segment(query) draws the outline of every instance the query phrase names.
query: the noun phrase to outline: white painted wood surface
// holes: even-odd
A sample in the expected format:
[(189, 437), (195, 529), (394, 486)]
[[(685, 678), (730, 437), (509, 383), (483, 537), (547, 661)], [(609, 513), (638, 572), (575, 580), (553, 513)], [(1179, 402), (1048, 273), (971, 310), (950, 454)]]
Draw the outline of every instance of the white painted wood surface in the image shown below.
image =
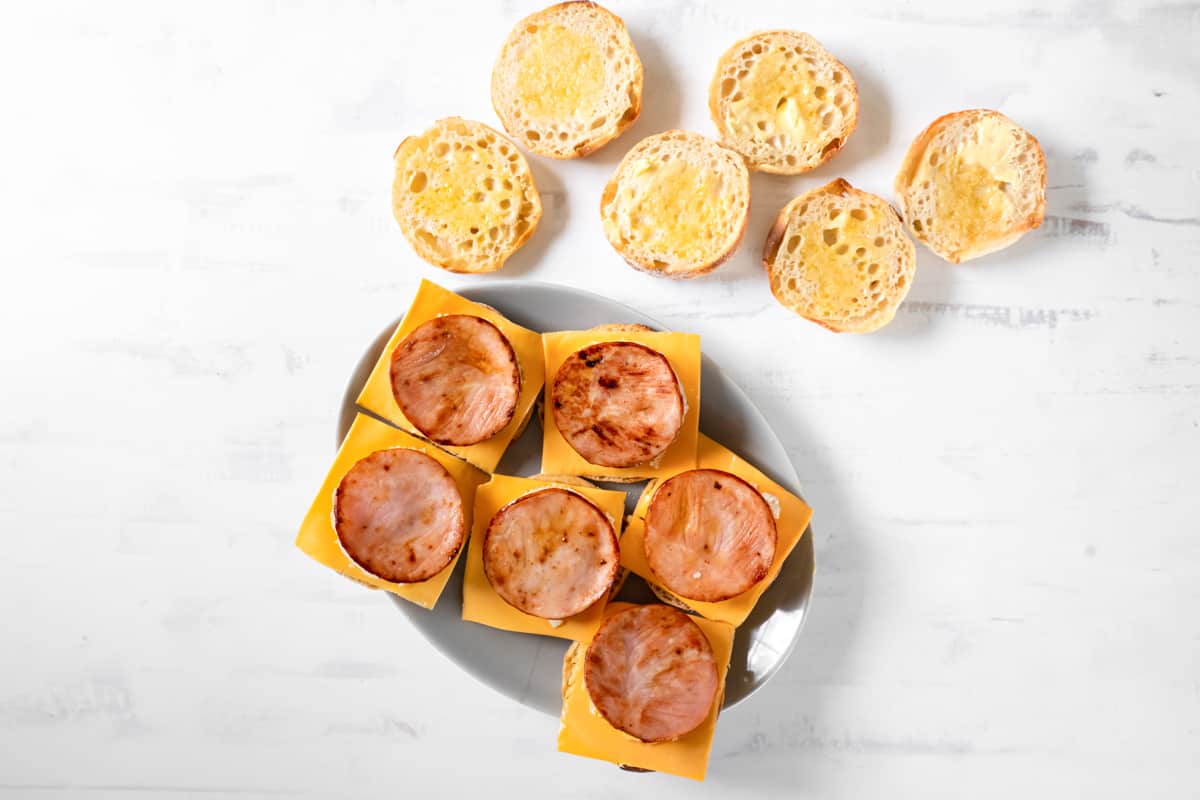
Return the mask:
[[(798, 651), (772, 685), (721, 719), (707, 784), (629, 773), (554, 752), (555, 723), (480, 686), (424, 643), (387, 601), (315, 566), (291, 547), (295, 528), (330, 458), (343, 383), (366, 344), (405, 307), (420, 276), (464, 285), (415, 259), (389, 216), (391, 153), (401, 137), (451, 113), (497, 124), (488, 99), (489, 67), (505, 32), (536, 3), (27, 3), (7, 8), (0, 29), (0, 215), (4, 289), (0, 326), (0, 527), (0, 797), (299, 797), (550, 796), (566, 798), (698, 797), (1195, 797), (1200, 791), (1200, 252), (1200, 6), (1174, 3), (701, 3), (618, 2), (646, 66), (646, 111), (632, 131), (579, 164), (531, 158), (547, 211), (534, 240), (493, 281), (532, 279), (589, 288), (704, 336), (704, 348), (745, 387), (786, 441), (814, 506), (818, 573), (812, 616)], [(771, 217), (794, 194), (838, 176), (890, 197), (891, 178), (910, 139), (937, 114), (975, 105), (1000, 109), (1036, 133), (1047, 152), (1049, 183), (1047, 224), (1004, 253), (955, 268), (921, 250), (916, 284), (893, 326), (871, 337), (833, 336), (775, 306), (755, 258)], [(739, 35), (770, 26), (814, 33), (855, 72), (862, 96), (861, 124), (842, 154), (813, 174), (793, 179), (756, 175), (748, 239), (736, 258), (709, 279), (677, 284), (634, 273), (604, 243), (597, 214), (599, 190), (623, 152), (644, 135), (675, 126), (712, 134), (704, 97), (716, 56)]]

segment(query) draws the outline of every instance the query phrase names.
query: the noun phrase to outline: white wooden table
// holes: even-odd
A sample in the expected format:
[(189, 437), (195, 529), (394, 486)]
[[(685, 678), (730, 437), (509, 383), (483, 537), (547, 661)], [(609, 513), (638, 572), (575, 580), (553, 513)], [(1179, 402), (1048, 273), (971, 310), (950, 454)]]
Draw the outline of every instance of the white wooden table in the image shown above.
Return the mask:
[[(0, 29), (0, 262), (3, 266), (0, 420), (0, 796), (17, 798), (554, 796), (564, 798), (1197, 797), (1200, 778), (1200, 8), (1186, 4), (962, 3), (616, 2), (646, 65), (645, 113), (633, 129), (593, 158), (568, 164), (530, 158), (546, 207), (537, 236), (492, 281), (535, 279), (597, 291), (692, 332), (751, 394), (789, 447), (814, 508), (818, 571), (812, 615), (797, 653), (770, 686), (721, 719), (707, 784), (631, 773), (554, 752), (557, 723), (483, 688), (429, 647), (386, 600), (320, 569), (292, 548), (293, 533), (332, 453), (336, 413), (346, 377), (368, 342), (404, 308), (421, 276), (464, 285), (415, 259), (389, 215), (391, 154), (400, 138), (452, 113), (497, 124), (487, 96), (491, 64), (504, 33), (537, 3), (26, 3), (6, 9)], [(756, 259), (770, 219), (791, 196), (838, 176), (884, 196), (910, 138), (941, 112), (979, 106), (1001, 109), (1041, 138), (1050, 168), (1047, 224), (1004, 253), (954, 268), (921, 249), (917, 281), (892, 327), (869, 337), (831, 335), (777, 307)], [(713, 277), (679, 285), (632, 272), (603, 241), (597, 210), (600, 188), (623, 152), (644, 135), (675, 126), (712, 134), (704, 97), (716, 56), (737, 37), (770, 26), (811, 31), (855, 72), (863, 99), (859, 127), (842, 154), (810, 176), (753, 178), (753, 215), (743, 250)]]

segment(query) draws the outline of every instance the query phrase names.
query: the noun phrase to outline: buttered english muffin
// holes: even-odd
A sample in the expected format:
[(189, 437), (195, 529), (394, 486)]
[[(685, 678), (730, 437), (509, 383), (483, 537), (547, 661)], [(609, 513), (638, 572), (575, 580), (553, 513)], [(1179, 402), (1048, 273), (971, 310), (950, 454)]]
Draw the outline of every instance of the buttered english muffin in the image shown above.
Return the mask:
[(913, 235), (948, 262), (957, 263), (1003, 249), (1043, 222), (1045, 211), (1046, 166), (1044, 156), (1036, 138), (998, 111), (968, 109), (938, 118), (915, 139), (894, 182), (903, 215)]
[(533, 178), (524, 157), (510, 141), (487, 125), (458, 118), (440, 120), (422, 134), (405, 138), (394, 155), (393, 213), (406, 239), (423, 260), (453, 272), (479, 273), (497, 271), (511, 255), (529, 239), (541, 218), (542, 206)]
[(724, 145), (743, 155), (751, 169), (778, 174), (799, 174), (826, 162), (842, 148), (856, 127), (858, 111), (857, 86), (849, 70), (807, 33), (781, 30), (757, 33), (736, 43), (720, 59), (709, 89), (709, 110)]
[(600, 198), (602, 222), (607, 239), (630, 265), (651, 273), (676, 278), (694, 277), (714, 270), (732, 255), (743, 237), (749, 210), (749, 174), (740, 155), (699, 134), (682, 131), (669, 131), (643, 139), (626, 154)]
[(763, 257), (773, 295), (780, 303), (797, 314), (834, 331), (864, 333), (874, 331), (890, 322), (912, 284), (916, 263), (915, 248), (892, 207), (880, 197), (854, 188), (847, 181), (840, 179), (793, 199), (780, 213), (766, 240)]
[(548, 7), (521, 20), (507, 37), (492, 73), (492, 103), (505, 129), (521, 144), (540, 155), (561, 159), (585, 157), (616, 137), (635, 121), (640, 113), (643, 81), (643, 66), (621, 19), (594, 2), (568, 2)]

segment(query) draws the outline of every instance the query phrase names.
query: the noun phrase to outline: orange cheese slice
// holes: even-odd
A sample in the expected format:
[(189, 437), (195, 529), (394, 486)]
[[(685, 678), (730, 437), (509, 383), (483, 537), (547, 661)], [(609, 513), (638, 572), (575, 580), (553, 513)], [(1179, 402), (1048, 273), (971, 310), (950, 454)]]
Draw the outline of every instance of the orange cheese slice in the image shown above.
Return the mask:
[(405, 416), (396, 402), (392, 391), (390, 371), (392, 355), (398, 345), (416, 328), (436, 317), (451, 314), (473, 315), (494, 324), (510, 343), (517, 358), (521, 374), (521, 387), (513, 417), (505, 427), (485, 441), (465, 446), (442, 446), (448, 451), (487, 472), (495, 470), (508, 446), (528, 422), (542, 387), (544, 377), (541, 338), (539, 334), (517, 325), (489, 306), (468, 300), (427, 280), (422, 280), (412, 304), (381, 354), (357, 400), (359, 406), (407, 431), (420, 435), (418, 430)]
[(602, 621), (606, 602), (619, 588), (623, 577), (619, 575), (608, 595), (594, 603), (582, 612), (553, 624), (550, 620), (525, 613), (509, 604), (495, 592), (485, 573), (483, 563), (483, 539), (493, 515), (508, 503), (521, 496), (545, 487), (556, 486), (575, 492), (591, 501), (608, 517), (619, 538), (624, 511), (625, 493), (597, 488), (555, 483), (551, 481), (502, 475), (497, 474), (476, 490), (474, 506), (474, 522), (468, 548), (463, 591), (463, 619), (503, 630), (544, 635), (578, 641), (590, 640)]
[[(558, 740), (559, 751), (634, 767), (667, 773), (700, 781), (705, 777), (717, 718), (723, 698), (722, 688), (707, 718), (700, 726), (675, 741), (650, 743), (640, 741), (615, 728), (604, 719), (594, 707), (584, 686), (583, 673), (583, 657), (586, 647), (585, 641), (569, 648), (564, 660), (563, 703)], [(734, 628), (726, 623), (699, 618), (694, 618), (708, 639), (720, 672), (720, 686), (724, 686), (732, 651)], [(618, 602), (607, 605), (605, 616), (631, 606), (627, 603)]]
[(679, 380), (686, 406), (682, 425), (676, 439), (654, 460), (647, 464), (630, 467), (608, 467), (590, 463), (574, 450), (557, 428), (553, 413), (543, 413), (543, 449), (541, 471), (548, 474), (563, 474), (631, 481), (672, 475), (695, 466), (699, 419), (701, 359), (700, 336), (693, 334), (670, 332), (590, 330), (545, 333), (542, 338), (543, 342), (546, 382), (545, 403), (549, 406), (554, 377), (565, 360), (578, 351), (596, 343), (627, 341), (641, 344), (652, 349), (666, 357)]
[(806, 503), (729, 450), (702, 434), (700, 434), (696, 467), (723, 470), (742, 478), (763, 494), (776, 517), (777, 539), (775, 556), (766, 577), (742, 594), (720, 602), (703, 602), (677, 597), (663, 586), (648, 565), (644, 548), (644, 519), (650, 502), (661, 481), (652, 481), (646, 485), (632, 515), (627, 521), (625, 533), (621, 540), (621, 565), (646, 580), (656, 594), (666, 602), (694, 611), (706, 618), (725, 622), (737, 626), (744, 622), (761, 596), (777, 577), (785, 560), (808, 529), (813, 511)]
[(349, 558), (340, 545), (332, 520), (334, 494), (342, 478), (359, 460), (379, 450), (394, 448), (408, 448), (422, 452), (438, 461), (454, 480), (462, 497), (469, 531), (476, 489), (487, 477), (484, 473), (424, 440), (360, 413), (355, 419), (319, 491), (302, 523), (296, 542), (297, 547), (316, 561), (346, 576), (370, 587), (388, 591), (425, 608), (434, 608), (458, 560), (458, 555), (441, 571), (425, 581), (403, 584), (389, 582), (368, 573)]

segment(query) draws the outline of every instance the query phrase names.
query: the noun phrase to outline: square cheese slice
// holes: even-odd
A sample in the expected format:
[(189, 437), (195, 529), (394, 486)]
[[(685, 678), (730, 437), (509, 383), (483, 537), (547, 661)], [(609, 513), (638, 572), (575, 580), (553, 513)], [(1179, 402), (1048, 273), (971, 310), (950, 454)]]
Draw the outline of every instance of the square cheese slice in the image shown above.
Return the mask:
[(718, 620), (737, 626), (744, 622), (761, 596), (777, 577), (785, 560), (805, 533), (811, 520), (812, 510), (805, 502), (776, 483), (728, 449), (701, 434), (696, 468), (722, 470), (742, 478), (763, 494), (776, 517), (777, 539), (775, 557), (766, 577), (744, 593), (723, 601), (705, 602), (679, 598), (664, 587), (649, 567), (644, 550), (644, 518), (653, 495), (662, 481), (658, 480), (648, 483), (642, 493), (632, 515), (627, 522), (625, 534), (621, 541), (621, 562), (623, 567), (645, 579), (655, 593), (666, 602), (697, 613), (709, 619)]
[(579, 641), (589, 640), (601, 623), (606, 602), (620, 587), (622, 575), (618, 577), (609, 593), (581, 613), (552, 624), (550, 620), (528, 614), (510, 605), (495, 592), (485, 573), (483, 565), (483, 540), (492, 517), (509, 502), (538, 489), (554, 486), (574, 491), (591, 501), (608, 517), (619, 538), (624, 513), (625, 493), (597, 488), (537, 479), (516, 477), (496, 474), (489, 481), (478, 488), (475, 497), (473, 530), (468, 547), (464, 579), (462, 619), (504, 630), (550, 636)]
[[(718, 714), (723, 701), (724, 687), (731, 655), (734, 632), (733, 627), (725, 623), (694, 617), (710, 643), (716, 663), (720, 671), (720, 691), (706, 720), (698, 727), (678, 740), (667, 742), (644, 743), (613, 727), (595, 709), (584, 685), (583, 671), (586, 642), (569, 647), (564, 660), (563, 687), (563, 703), (558, 740), (559, 751), (624, 765), (657, 771), (702, 781), (705, 776)], [(605, 616), (633, 605), (617, 601), (607, 606)]]
[[(565, 474), (621, 481), (629, 481), (668, 476), (695, 466), (700, 404), (701, 349), (699, 335), (674, 332), (591, 330), (543, 333), (545, 372), (545, 394), (543, 420), (543, 450), (541, 472), (549, 474)], [(685, 413), (678, 436), (660, 456), (648, 464), (624, 468), (607, 467), (590, 463), (574, 450), (557, 428), (551, 408), (554, 377), (566, 359), (581, 349), (597, 343), (623, 341), (639, 343), (660, 353), (668, 359), (681, 384), (685, 402)]]
[(358, 461), (379, 450), (394, 448), (407, 448), (417, 450), (437, 460), (453, 478), (463, 499), (466, 527), (469, 536), (476, 487), (487, 478), (486, 474), (424, 440), (360, 413), (355, 419), (325, 479), (302, 524), (296, 542), (297, 547), (316, 561), (372, 588), (383, 589), (428, 609), (434, 607), (458, 561), (458, 556), (438, 574), (424, 581), (405, 584), (389, 582), (366, 572), (348, 557), (340, 545), (332, 520), (334, 494), (343, 477)]
[(404, 415), (394, 398), (390, 376), (392, 354), (400, 343), (417, 327), (439, 316), (455, 314), (479, 317), (495, 325), (508, 340), (517, 358), (522, 382), (515, 411), (509, 423), (490, 439), (468, 446), (438, 445), (488, 473), (495, 469), (507, 448), (528, 422), (542, 388), (544, 376), (541, 338), (539, 334), (517, 325), (490, 307), (466, 299), (427, 280), (422, 280), (412, 304), (381, 354), (357, 400), (359, 406), (405, 430), (420, 436), (420, 432)]

